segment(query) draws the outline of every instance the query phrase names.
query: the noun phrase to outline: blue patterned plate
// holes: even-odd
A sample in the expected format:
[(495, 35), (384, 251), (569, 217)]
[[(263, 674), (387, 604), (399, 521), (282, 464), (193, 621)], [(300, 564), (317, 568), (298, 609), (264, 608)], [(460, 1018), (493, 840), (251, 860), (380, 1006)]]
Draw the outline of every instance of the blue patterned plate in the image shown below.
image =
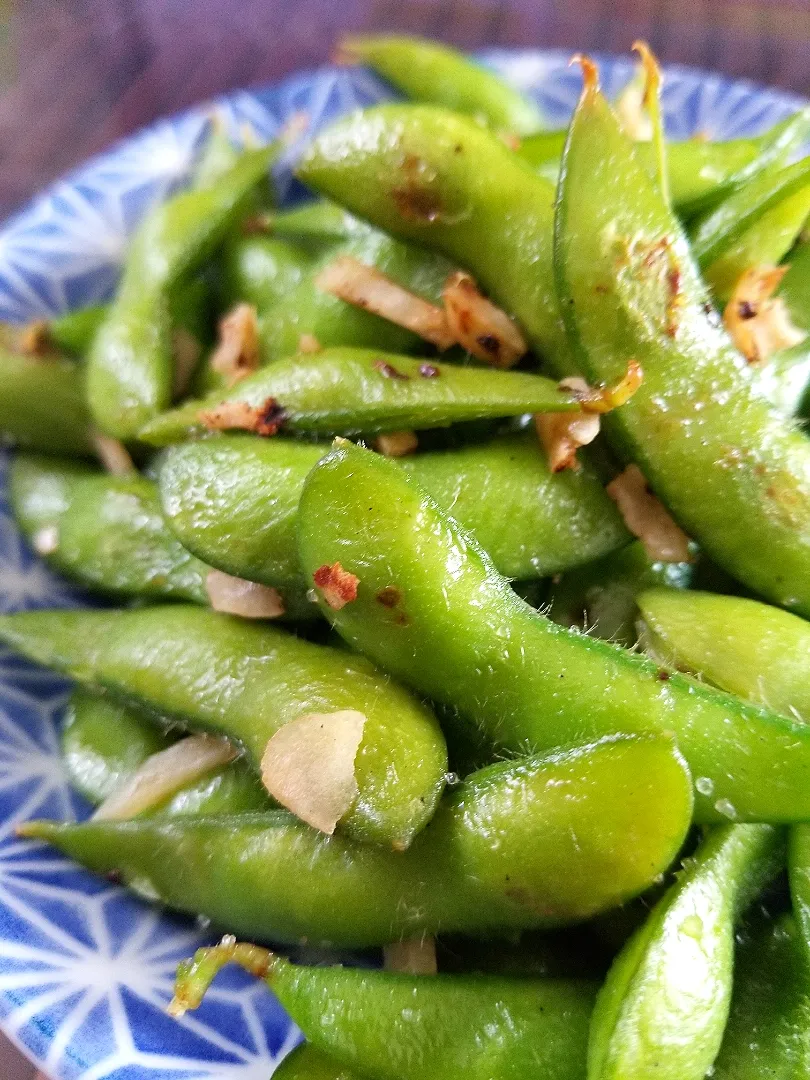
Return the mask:
[[(0, 650), (0, 1028), (51, 1076), (64, 1080), (267, 1080), (275, 1063), (296, 1043), (298, 1033), (263, 986), (233, 971), (219, 978), (202, 1009), (178, 1023), (165, 1015), (176, 964), (207, 938), (194, 924), (168, 916), (80, 870), (45, 847), (15, 839), (14, 823), (27, 817), (82, 817), (89, 809), (68, 788), (59, 762), (56, 731), (66, 692), (66, 683)], [(184, 180), (211, 113), (210, 105), (155, 124), (85, 165), (33, 202), (0, 231), (0, 319), (21, 322), (106, 298), (115, 282), (129, 235), (145, 210)], [(279, 191), (287, 201), (300, 197), (290, 167), (305, 140), (341, 113), (391, 97), (390, 89), (366, 71), (331, 67), (294, 77), (273, 88), (231, 94), (218, 102), (235, 137), (247, 127), (268, 140), (297, 112), (307, 117), (308, 129), (275, 167)], [(669, 68), (663, 93), (670, 134), (682, 138), (699, 131), (720, 139), (748, 135), (764, 130), (803, 102), (786, 94), (684, 69)], [(33, 559), (16, 532), (3, 499), (5, 461), (0, 452), (0, 611), (88, 602)], [(579, 73), (567, 66), (567, 52), (488, 51), (481, 58), (538, 100), (554, 126), (566, 123), (579, 91)], [(632, 62), (600, 57), (606, 90), (615, 94), (632, 74)]]

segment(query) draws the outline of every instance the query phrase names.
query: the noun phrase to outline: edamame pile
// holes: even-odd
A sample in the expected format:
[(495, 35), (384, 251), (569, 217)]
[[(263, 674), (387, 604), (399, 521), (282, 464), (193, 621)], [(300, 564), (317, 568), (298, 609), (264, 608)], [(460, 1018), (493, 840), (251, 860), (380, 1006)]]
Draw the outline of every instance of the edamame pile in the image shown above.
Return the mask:
[[(17, 445), (8, 492), (20, 531), (55, 569), (118, 606), (2, 615), (0, 641), (77, 682), (61, 733), (66, 775), (96, 809), (84, 822), (27, 821), (18, 828), (173, 909), (209, 919), (227, 935), (179, 968), (173, 1014), (196, 1007), (221, 966), (234, 961), (267, 983), (306, 1037), (277, 1073), (293, 1080), (593, 1080), (810, 1079), (810, 459), (805, 423), (810, 379), (810, 159), (796, 156), (810, 133), (809, 109), (746, 141), (666, 141), (656, 60), (641, 42), (639, 76), (616, 103), (605, 100), (595, 64), (582, 56), (583, 91), (567, 131), (549, 131), (536, 104), (466, 57), (428, 41), (387, 36), (344, 41), (341, 59), (368, 65), (410, 99), (354, 112), (316, 136), (296, 167), (313, 200), (290, 211), (275, 207), (267, 171), (278, 147), (238, 150), (214, 130), (188, 188), (145, 214), (110, 304), (2, 332), (0, 434)], [(283, 950), (303, 941), (323, 947), (381, 949), (385, 968), (295, 965)]]

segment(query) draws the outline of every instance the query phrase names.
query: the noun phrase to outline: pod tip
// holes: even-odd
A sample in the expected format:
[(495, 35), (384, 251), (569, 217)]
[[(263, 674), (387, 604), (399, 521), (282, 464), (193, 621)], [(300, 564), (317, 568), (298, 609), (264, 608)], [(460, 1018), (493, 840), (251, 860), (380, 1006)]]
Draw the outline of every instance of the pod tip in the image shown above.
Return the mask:
[(595, 93), (599, 88), (599, 71), (598, 67), (591, 57), (582, 53), (576, 53), (571, 58), (569, 62), (569, 67), (578, 63), (581, 68), (584, 81), (584, 89), (586, 93)]

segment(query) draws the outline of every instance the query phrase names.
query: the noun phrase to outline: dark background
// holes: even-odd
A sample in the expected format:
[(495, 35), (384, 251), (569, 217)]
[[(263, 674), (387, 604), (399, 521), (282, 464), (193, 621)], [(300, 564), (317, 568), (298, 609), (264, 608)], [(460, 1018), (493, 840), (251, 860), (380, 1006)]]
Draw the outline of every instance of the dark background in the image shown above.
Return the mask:
[(118, 137), (159, 116), (227, 89), (272, 80), (297, 69), (325, 62), (340, 31), (364, 29), (398, 30), (435, 36), (468, 48), (484, 45), (550, 46), (625, 51), (638, 35), (646, 38), (665, 62), (680, 62), (775, 84), (800, 93), (810, 92), (810, 0), (422, 0), (0, 0), (0, 219), (39, 188)]

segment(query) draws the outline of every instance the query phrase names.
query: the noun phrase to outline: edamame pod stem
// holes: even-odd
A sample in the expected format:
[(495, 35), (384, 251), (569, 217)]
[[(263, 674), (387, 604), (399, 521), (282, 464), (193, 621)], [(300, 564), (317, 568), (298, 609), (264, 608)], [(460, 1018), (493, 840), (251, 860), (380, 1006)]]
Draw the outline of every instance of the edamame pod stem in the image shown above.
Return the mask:
[(69, 455), (89, 456), (93, 452), (90, 431), (90, 419), (85, 401), (83, 373), (73, 362), (56, 356), (28, 356), (19, 354), (0, 341), (0, 437), (31, 449)]
[(157, 720), (174, 721), (191, 730), (209, 730), (226, 735), (241, 745), (257, 768), (270, 738), (280, 727), (304, 714), (356, 710), (367, 718), (354, 767), (359, 793), (341, 823), (354, 837), (398, 848), (405, 848), (432, 815), (444, 785), (447, 763), (445, 742), (434, 716), (425, 706), (362, 659), (329, 647), (312, 644), (266, 624), (259, 625), (201, 608), (178, 604), (127, 611), (47, 611), (20, 613), (0, 619), (0, 638), (36, 661), (65, 672), (89, 688), (107, 691), (113, 698), (154, 715)]
[(338, 834), (328, 839), (284, 812), (260, 815), (72, 824), (57, 822), (25, 823), (22, 834), (44, 839), (96, 872), (120, 871), (126, 880), (149, 884), (156, 895), (173, 908), (203, 914), (235, 933), (256, 939), (355, 946), (380, 945), (426, 932), (484, 933), (577, 922), (642, 892), (672, 863), (684, 839), (691, 814), (692, 794), (690, 778), (670, 739), (650, 735), (623, 737), (541, 758), (502, 762), (473, 774), (447, 793), (431, 822), (404, 854), (360, 844)]
[[(805, 414), (807, 409), (807, 392), (810, 381), (810, 336), (803, 341), (789, 349), (780, 350), (764, 363), (753, 367), (754, 381), (762, 394), (786, 415)], [(786, 258), (788, 269), (779, 287), (777, 295), (785, 304), (790, 320), (797, 329), (810, 335), (810, 243), (800, 240)]]
[[(370, 349), (332, 348), (313, 355), (297, 355), (277, 362), (244, 379), (227, 392), (217, 392), (204, 399), (192, 401), (155, 419), (138, 433), (140, 439), (155, 446), (167, 445), (206, 430), (199, 414), (210, 413), (226, 403), (243, 402), (256, 410), (256, 420), (269, 411), (274, 426), (315, 436), (339, 432), (365, 434), (406, 429), (440, 427), (467, 420), (505, 417), (530, 412), (577, 412), (580, 408), (574, 397), (551, 380), (538, 375), (434, 363)], [(245, 426), (239, 420), (233, 426)]]
[[(518, 579), (541, 577), (587, 561), (626, 542), (630, 538), (613, 504), (590, 469), (550, 473), (545, 455), (533, 434), (497, 438), (478, 446), (416, 455), (401, 464), (470, 530), (504, 575)], [(296, 541), (298, 504), (307, 473), (325, 453), (325, 447), (280, 439), (260, 440), (246, 434), (182, 443), (168, 450), (160, 468), (159, 484), (164, 515), (182, 544), (197, 556), (231, 574), (270, 585), (302, 580)]]
[[(33, 548), (62, 573), (88, 587), (108, 595), (187, 600), (206, 605), (210, 603), (206, 580), (213, 567), (201, 561), (180, 543), (163, 516), (155, 483), (139, 475), (117, 476), (100, 473), (84, 465), (18, 453), (10, 469), (9, 496), (16, 523)], [(302, 581), (289, 579), (278, 583), (284, 611), (278, 618), (307, 621), (313, 618), (313, 605), (307, 600)]]
[(557, 300), (552, 263), (552, 243), (554, 188), (492, 134), (453, 112), (428, 106), (386, 105), (347, 115), (315, 139), (298, 165), (298, 175), (307, 183), (393, 235), (421, 243), (467, 268), (495, 301), (519, 321), (537, 351), (547, 358), (559, 375), (572, 372)]
[[(718, 1080), (807, 1080), (810, 1075), (810, 980), (794, 920), (786, 915), (743, 935), (737, 946), (731, 1007), (722, 1045), (711, 1075)], [(337, 1080), (340, 1073), (325, 1074), (324, 1080)]]
[(150, 212), (140, 226), (132, 242), (119, 289), (105, 319), (96, 334), (88, 357), (87, 391), (90, 408), (100, 428), (120, 439), (134, 438), (142, 425), (170, 405), (172, 394), (172, 372), (169, 294), (174, 285), (210, 254), (227, 233), (251, 192), (266, 173), (275, 152), (274, 147), (245, 151), (231, 168), (212, 187), (189, 191), (173, 197)]
[(644, 640), (654, 653), (680, 669), (692, 671), (725, 690), (784, 715), (810, 723), (810, 689), (807, 676), (810, 653), (810, 624), (799, 617), (751, 599), (685, 590), (652, 589), (641, 593), (638, 601), (645, 628)]
[[(810, 614), (810, 442), (759, 395), (746, 365), (717, 323), (679, 225), (642, 166), (596, 85), (596, 74), (591, 68), (569, 134), (557, 210), (555, 254), (561, 305), (582, 372), (591, 381), (609, 380), (625, 369), (627, 359), (640, 357), (646, 377), (631, 401), (604, 420), (605, 432), (625, 456), (632, 459), (680, 524), (719, 566), (772, 601)], [(729, 521), (745, 522), (745, 528), (728, 528)]]
[(340, 55), (369, 66), (384, 77), (408, 97), (469, 115), (493, 128), (521, 135), (533, 132), (545, 126), (542, 114), (538, 106), (490, 70), (476, 63), (460, 52), (443, 44), (421, 38), (389, 35), (369, 36), (358, 35), (344, 38), (339, 47)]
[(315, 1048), (344, 1066), (380, 1080), (521, 1080), (536, 1076), (549, 1080), (580, 1080), (583, 1074), (588, 1025), (594, 998), (594, 984), (575, 980), (515, 979), (491, 976), (413, 975), (339, 966), (313, 967), (293, 964), (263, 949), (225, 939), (220, 946), (199, 950), (191, 961), (179, 965), (171, 1011), (181, 1013), (198, 1005), (217, 972), (232, 960), (264, 980)]
[(598, 996), (591, 1026), (588, 1056), (588, 1080), (703, 1080), (720, 1048), (731, 999), (735, 920), (783, 866), (785, 840), (781, 832), (764, 825), (736, 825), (719, 828), (709, 833), (694, 856), (687, 860), (682, 873), (617, 957)]
[(299, 553), (308, 582), (319, 568), (337, 563), (358, 579), (356, 599), (336, 611), (324, 603), (324, 612), (346, 641), (411, 686), (454, 709), (470, 734), (476, 733), (485, 745), (511, 751), (568, 745), (614, 732), (661, 730), (673, 732), (696, 780), (696, 820), (796, 821), (810, 815), (810, 729), (666, 670), (644, 658), (558, 626), (519, 599), (475, 541), (393, 462), (342, 440), (331, 453), (312, 469), (305, 485), (299, 509)]
[[(106, 698), (78, 688), (72, 693), (64, 719), (61, 738), (62, 757), (68, 779), (91, 803), (98, 804), (123, 786), (150, 757), (171, 745), (176, 739), (160, 730), (142, 715)], [(146, 813), (173, 816), (188, 814), (241, 813), (258, 812), (269, 809), (271, 802), (255, 775), (244, 760), (236, 760), (224, 766), (217, 767), (194, 781), (185, 783), (163, 802)]]
[(309, 1044), (302, 1043), (286, 1056), (273, 1073), (274, 1080), (357, 1080), (357, 1075), (333, 1061)]
[(667, 585), (675, 589), (687, 588), (695, 569), (694, 563), (686, 562), (669, 563), (651, 560), (640, 542), (635, 541), (589, 565), (570, 570), (551, 586), (549, 616), (555, 623), (631, 648), (637, 643), (638, 596), (642, 590), (659, 585)]

